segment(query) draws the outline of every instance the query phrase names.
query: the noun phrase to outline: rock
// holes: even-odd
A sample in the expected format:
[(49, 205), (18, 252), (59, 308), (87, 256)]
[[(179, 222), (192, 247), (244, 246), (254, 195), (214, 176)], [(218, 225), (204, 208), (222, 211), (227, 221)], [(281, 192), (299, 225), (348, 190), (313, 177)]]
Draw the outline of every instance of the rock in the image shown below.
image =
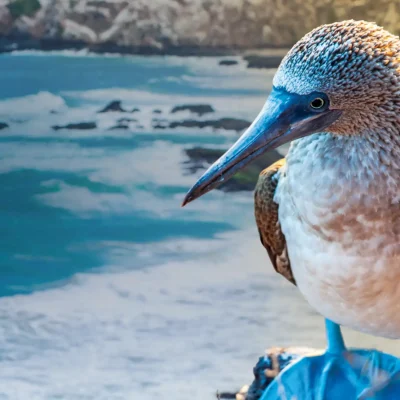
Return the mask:
[(235, 393), (225, 392), (219, 393), (218, 391), (216, 396), (218, 400), (226, 399), (245, 400), (248, 392), (249, 387), (248, 385), (244, 385), (239, 391)]
[(265, 356), (260, 357), (256, 365), (253, 370), (254, 378), (253, 383), (249, 386), (243, 386), (239, 392), (235, 392), (217, 393), (217, 399), (257, 400), (259, 400), (266, 389), (280, 372), (286, 367), (294, 362), (301, 357), (318, 353), (320, 352), (314, 349), (302, 348), (272, 348), (267, 351)]
[(153, 109), (153, 114), (161, 114), (162, 112), (163, 111), (159, 109), (155, 109), (154, 111)]
[(160, 124), (161, 123), (157, 123), (153, 125), (152, 128), (155, 129), (163, 129), (163, 130), (168, 128), (168, 126)]
[(94, 122), (81, 122), (79, 123), (71, 123), (63, 126), (57, 125), (53, 126), (52, 129), (55, 130), (67, 129), (72, 130), (89, 130), (97, 128), (97, 124)]
[(108, 129), (109, 130), (127, 130), (129, 129), (129, 125), (123, 124), (120, 124), (116, 125)]
[(0, 122), (0, 130), (4, 129), (9, 127), (9, 126), (8, 124), (4, 122)]
[(248, 63), (247, 66), (249, 68), (259, 68), (257, 69), (265, 68), (267, 69), (272, 68), (274, 69), (279, 67), (281, 61), (283, 57), (281, 56), (275, 56), (269, 55), (271, 56), (255, 55), (249, 55), (243, 58)]
[(207, 120), (203, 121), (195, 120), (189, 119), (191, 120), (174, 121), (170, 123), (169, 127), (173, 129), (178, 127), (193, 128), (202, 128), (211, 127), (215, 129), (233, 130), (238, 132), (243, 130), (250, 126), (250, 122), (245, 120), (233, 118), (223, 118), (216, 120)]
[(138, 120), (134, 118), (123, 117), (118, 119), (118, 123), (123, 123), (138, 122)]
[[(256, 159), (242, 170), (236, 173), (231, 179), (219, 186), (219, 189), (227, 192), (248, 191), (254, 190), (255, 185), (258, 179), (259, 173), (266, 168), (283, 157), (280, 153), (275, 150), (272, 150)], [(190, 173), (197, 173), (198, 171), (206, 168), (219, 158), (225, 152), (224, 150), (197, 147), (185, 150), (189, 160), (184, 163), (186, 170)]]
[(235, 60), (231, 60), (227, 59), (228, 60), (221, 60), (219, 63), (219, 65), (224, 66), (231, 66), (239, 64), (237, 63), (239, 62)]
[(121, 105), (121, 101), (119, 100), (115, 100), (113, 101), (112, 101), (101, 110), (97, 112), (99, 113), (114, 112), (125, 112), (127, 111), (123, 109)]
[(140, 112), (140, 109), (135, 107), (135, 108), (132, 109), (131, 112), (132, 113)]
[[(190, 160), (191, 163), (199, 163), (211, 164), (224, 153), (224, 150), (196, 147), (195, 148), (187, 149), (185, 151)], [(196, 169), (193, 173), (197, 173)]]
[(155, 129), (166, 129), (169, 127), (168, 122), (168, 120), (161, 118), (153, 118), (152, 121), (152, 128)]
[(236, 393), (224, 392), (221, 393), (217, 392), (216, 396), (217, 400), (228, 399), (235, 399), (237, 398), (237, 394), (241, 392)]
[(214, 108), (212, 106), (205, 104), (198, 104), (190, 105), (186, 104), (186, 105), (175, 106), (171, 111), (172, 114), (182, 111), (189, 111), (200, 116), (204, 115), (208, 113), (212, 113), (215, 112)]
[(217, 129), (233, 130), (237, 131), (241, 131), (247, 128), (251, 125), (251, 122), (250, 122), (246, 120), (233, 118), (223, 118), (216, 121), (210, 121), (212, 126)]

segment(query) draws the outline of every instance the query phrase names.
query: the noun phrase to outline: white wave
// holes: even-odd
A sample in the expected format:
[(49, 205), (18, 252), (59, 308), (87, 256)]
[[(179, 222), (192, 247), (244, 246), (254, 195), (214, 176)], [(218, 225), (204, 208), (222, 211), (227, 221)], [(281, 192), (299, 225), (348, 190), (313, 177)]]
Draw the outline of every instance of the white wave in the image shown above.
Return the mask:
[(120, 185), (128, 188), (133, 185), (151, 182), (156, 185), (164, 185), (189, 186), (193, 181), (193, 177), (185, 175), (181, 164), (186, 158), (182, 151), (182, 146), (160, 141), (154, 142), (147, 147), (143, 147), (132, 150), (125, 150), (115, 151), (102, 148), (85, 148), (76, 143), (28, 143), (18, 142), (3, 143), (0, 147), (0, 156), (2, 160), (0, 167), (0, 172), (4, 173), (18, 169), (34, 169), (38, 170), (75, 172), (88, 177), (93, 181), (114, 185)]
[[(207, 241), (191, 244), (204, 248), (197, 262), (171, 263), (150, 270), (97, 275), (80, 275), (66, 287), (29, 295), (0, 300), (0, 315), (8, 322), (0, 327), (5, 361), (1, 362), (0, 379), (7, 384), (4, 392), (17, 398), (35, 398), (48, 399), (60, 394), (66, 399), (83, 397), (104, 399), (123, 398), (171, 398), (175, 400), (212, 398), (216, 389), (234, 389), (251, 378), (251, 368), (258, 354), (280, 336), (280, 343), (290, 342), (292, 333), (270, 333), (266, 326), (269, 317), (284, 311), (286, 300), (278, 308), (265, 306), (270, 295), (262, 268), (253, 262), (254, 250), (250, 251), (251, 257), (236, 251), (232, 254), (218, 255), (216, 247), (210, 254)], [(232, 248), (232, 238), (220, 238), (220, 244)], [(125, 254), (125, 264), (129, 265), (129, 250)], [(288, 285), (281, 293), (287, 295), (291, 292)], [(294, 318), (295, 310), (288, 312)], [(22, 384), (13, 386), (12, 381)]]
[[(2, 395), (15, 399), (137, 399), (152, 400), (156, 398), (180, 400), (201, 400), (213, 398), (216, 390), (233, 390), (252, 380), (252, 368), (265, 347), (274, 346), (297, 345), (324, 347), (323, 319), (312, 312), (294, 288), (273, 272), (264, 250), (257, 242), (256, 233), (252, 230), (225, 235), (212, 241), (171, 241), (172, 251), (196, 249), (196, 259), (192, 256), (192, 261), (163, 263), (150, 269), (109, 273), (78, 275), (66, 286), (28, 295), (0, 299), (2, 354), (0, 362), (0, 380), (6, 383), (2, 388)], [(121, 253), (111, 255), (110, 260), (121, 262), (128, 268), (133, 255), (144, 260), (149, 253), (163, 254), (156, 243), (144, 245), (142, 255), (132, 252), (128, 244), (120, 243)], [(360, 346), (378, 346), (387, 350), (400, 352), (396, 343), (347, 332), (348, 343)]]
[(241, 104), (245, 101), (249, 100), (250, 104), (259, 104), (265, 101), (265, 96), (248, 96), (239, 99), (234, 97), (227, 99), (225, 94), (212, 96), (188, 95), (165, 93), (159, 93), (140, 90), (129, 89), (114, 87), (115, 88), (99, 89), (84, 91), (66, 91), (61, 94), (74, 98), (87, 100), (96, 103), (104, 104), (111, 99), (118, 99), (124, 101), (128, 106), (147, 105), (155, 107), (160, 106), (172, 107), (178, 104), (188, 103), (191, 104), (203, 103), (207, 104), (211, 101), (218, 106), (223, 106), (223, 102), (229, 103), (226, 107), (237, 104)]
[(231, 74), (227, 75), (205, 76), (190, 76), (186, 75), (182, 76), (181, 80), (195, 84), (198, 88), (213, 89), (221, 89), (225, 90), (229, 89), (234, 90), (248, 90), (260, 92), (266, 98), (267, 93), (271, 91), (272, 87), (272, 80), (275, 70), (264, 73), (261, 78), (259, 75), (252, 76), (240, 74), (235, 75)]
[[(192, 56), (186, 57), (173, 56), (163, 57), (163, 61), (166, 65), (175, 66), (188, 67), (195, 75), (200, 76), (208, 75), (213, 76), (227, 76), (231, 75), (234, 76), (239, 75), (256, 76), (264, 76), (267, 70), (263, 69), (247, 69), (247, 62), (240, 56), (227, 56), (205, 57)], [(220, 62), (227, 59), (236, 61), (238, 64), (227, 67), (219, 65)], [(154, 62), (159, 62), (157, 57), (153, 58)]]
[(18, 57), (18, 56), (53, 57), (51, 56), (61, 57), (59, 56), (68, 57), (74, 57), (81, 58), (79, 57), (92, 58), (116, 58), (127, 57), (124, 55), (112, 53), (96, 53), (92, 52), (85, 48), (80, 50), (61, 50), (45, 51), (32, 49), (20, 50), (15, 50), (6, 54)]
[[(249, 90), (261, 93), (265, 96), (272, 87), (272, 79), (277, 69), (247, 69), (247, 63), (243, 58), (238, 56), (230, 57), (227, 59), (236, 61), (237, 65), (227, 67), (218, 65), (220, 62), (228, 57), (190, 57), (184, 58), (171, 56), (165, 58), (165, 63), (168, 65), (187, 67), (192, 74), (190, 75), (186, 74), (180, 77), (179, 81), (191, 82), (200, 88), (217, 89), (221, 89), (225, 90), (230, 89)], [(159, 80), (163, 80), (162, 76)]]
[[(246, 219), (253, 221), (253, 217), (236, 211), (242, 207), (248, 207), (253, 197), (248, 193), (228, 194), (216, 191), (209, 194), (203, 201), (190, 204), (188, 212), (183, 212), (180, 206), (185, 192), (202, 172), (200, 171), (195, 175), (187, 174), (182, 164), (188, 159), (183, 150), (185, 146), (161, 141), (151, 142), (148, 146), (127, 150), (122, 149), (86, 148), (72, 142), (29, 143), (17, 142), (3, 143), (0, 147), (0, 157), (2, 161), (0, 168), (0, 174), (16, 170), (31, 169), (40, 171), (71, 172), (87, 177), (91, 181), (119, 187), (124, 190), (118, 193), (102, 192), (93, 192), (87, 187), (70, 185), (62, 181), (55, 180), (44, 182), (43, 185), (54, 187), (59, 190), (40, 194), (35, 198), (49, 206), (65, 209), (82, 217), (90, 216), (94, 213), (119, 214), (132, 211), (145, 211), (164, 218), (225, 222), (229, 216), (237, 227)], [(160, 196), (155, 189), (153, 192), (139, 187), (150, 183), (155, 187), (182, 186), (182, 193)], [(220, 208), (221, 203), (225, 204), (223, 214)]]
[[(238, 207), (252, 211), (252, 196), (250, 192), (235, 194), (229, 194), (218, 192), (211, 194), (201, 202), (197, 202), (182, 210), (180, 206), (184, 196), (184, 189), (181, 194), (159, 196), (161, 195), (136, 188), (124, 188), (124, 193), (93, 192), (87, 187), (69, 185), (62, 181), (52, 180), (42, 184), (59, 190), (34, 196), (37, 200), (48, 206), (65, 209), (84, 218), (101, 213), (103, 215), (128, 215), (134, 212), (147, 212), (155, 218), (186, 221), (186, 220), (217, 222), (225, 223), (229, 220), (233, 226), (240, 227), (249, 220), (253, 220), (251, 213), (238, 213)], [(222, 213), (220, 204), (225, 204)], [(196, 180), (193, 176), (192, 183)]]
[(50, 111), (54, 111), (58, 112), (66, 109), (66, 105), (64, 99), (61, 97), (48, 92), (44, 91), (36, 94), (22, 97), (11, 98), (4, 100), (0, 100), (0, 117), (4, 117), (8, 120), (10, 116), (15, 118), (33, 117), (39, 114), (49, 113)]
[[(91, 192), (87, 187), (79, 187), (66, 184), (63, 182), (56, 182), (60, 189), (57, 191), (39, 195), (36, 196), (36, 199), (47, 205), (68, 210), (75, 213), (79, 214), (83, 217), (89, 213), (95, 212), (121, 214), (131, 211), (134, 207), (134, 199), (122, 193), (97, 193)], [(54, 185), (53, 181), (50, 185)]]

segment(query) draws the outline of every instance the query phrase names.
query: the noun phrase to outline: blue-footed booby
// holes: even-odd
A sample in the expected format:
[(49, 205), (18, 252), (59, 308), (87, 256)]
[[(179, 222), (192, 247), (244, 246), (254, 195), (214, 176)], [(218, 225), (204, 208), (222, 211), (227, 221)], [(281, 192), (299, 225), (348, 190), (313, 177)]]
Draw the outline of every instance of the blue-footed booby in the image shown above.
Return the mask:
[(373, 23), (350, 20), (317, 27), (297, 42), (282, 61), (273, 79), (273, 88), (262, 110), (252, 124), (232, 147), (208, 169), (188, 193), (182, 205), (190, 202), (216, 187), (261, 154), (285, 143), (292, 142), (286, 158), (261, 172), (255, 191), (255, 214), (262, 244), (267, 250), (276, 270), (297, 286), (311, 306), (327, 319), (328, 342), (332, 349), (345, 349), (337, 323), (370, 334), (390, 338), (400, 338), (400, 39)]

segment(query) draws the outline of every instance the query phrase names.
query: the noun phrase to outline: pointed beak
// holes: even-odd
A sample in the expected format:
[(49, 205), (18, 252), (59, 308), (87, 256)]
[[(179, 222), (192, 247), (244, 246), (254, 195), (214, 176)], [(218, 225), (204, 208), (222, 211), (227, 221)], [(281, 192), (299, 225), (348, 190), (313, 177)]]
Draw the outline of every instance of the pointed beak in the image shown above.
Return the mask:
[(341, 111), (328, 109), (318, 112), (309, 109), (308, 102), (308, 97), (290, 93), (284, 90), (274, 88), (256, 119), (233, 146), (205, 172), (187, 194), (181, 206), (183, 206), (217, 187), (227, 180), (257, 157), (264, 153), (290, 141), (324, 130), (339, 118)]

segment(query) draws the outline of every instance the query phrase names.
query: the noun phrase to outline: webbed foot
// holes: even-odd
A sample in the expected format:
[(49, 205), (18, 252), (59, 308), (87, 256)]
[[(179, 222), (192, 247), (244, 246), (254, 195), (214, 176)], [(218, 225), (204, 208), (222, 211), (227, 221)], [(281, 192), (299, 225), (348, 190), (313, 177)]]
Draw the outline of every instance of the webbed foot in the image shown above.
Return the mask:
[(303, 357), (283, 370), (274, 380), (263, 394), (259, 400), (368, 400), (400, 400), (400, 360), (393, 356), (374, 350), (346, 350), (339, 326), (327, 320), (327, 328), (328, 348), (326, 352)]

